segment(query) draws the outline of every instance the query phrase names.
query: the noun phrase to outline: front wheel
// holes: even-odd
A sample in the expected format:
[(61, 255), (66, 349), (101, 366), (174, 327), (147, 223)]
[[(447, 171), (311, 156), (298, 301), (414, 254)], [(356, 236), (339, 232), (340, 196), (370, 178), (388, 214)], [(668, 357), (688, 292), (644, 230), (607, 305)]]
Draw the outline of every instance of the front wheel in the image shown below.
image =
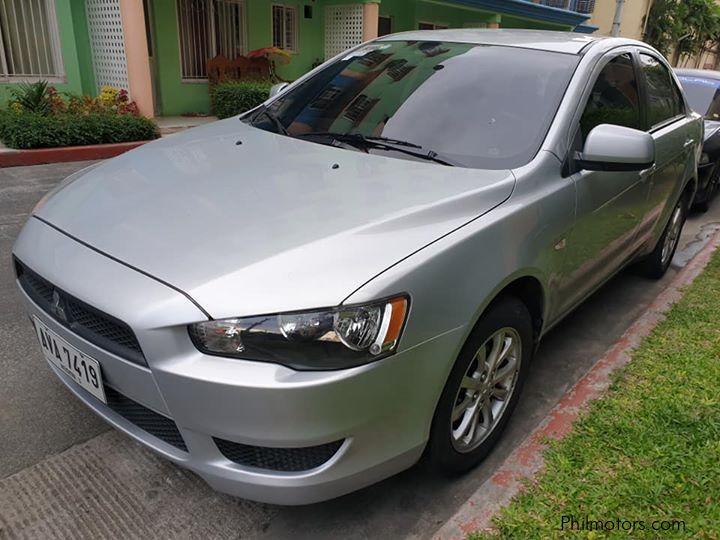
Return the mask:
[(525, 305), (515, 297), (508, 296), (498, 300), (478, 322), (468, 338), (447, 380), (433, 419), (428, 450), (431, 465), (442, 473), (459, 474), (479, 464), (495, 445), (516, 405), (532, 354), (533, 344), (531, 317)]
[(703, 213), (709, 210), (710, 203), (714, 196), (716, 191), (720, 185), (720, 163), (715, 166), (715, 170), (711, 174), (711, 176), (704, 190), (702, 198), (693, 205), (695, 209)]
[(681, 197), (674, 209), (667, 225), (657, 245), (653, 251), (641, 264), (641, 268), (644, 274), (653, 279), (659, 279), (665, 274), (669, 267), (676, 250), (679, 243), (680, 237), (687, 215), (687, 202), (685, 197)]

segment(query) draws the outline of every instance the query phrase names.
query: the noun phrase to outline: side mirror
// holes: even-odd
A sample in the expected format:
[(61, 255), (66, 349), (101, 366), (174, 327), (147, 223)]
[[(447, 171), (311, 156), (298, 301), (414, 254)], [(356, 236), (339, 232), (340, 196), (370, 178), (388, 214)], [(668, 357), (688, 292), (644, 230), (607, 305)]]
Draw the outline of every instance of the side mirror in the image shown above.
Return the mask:
[(655, 148), (654, 141), (651, 135), (645, 132), (621, 126), (608, 124), (601, 124), (592, 129), (588, 135), (582, 153), (577, 153), (576, 162), (582, 169), (597, 171), (637, 171), (649, 168), (655, 163)]
[(284, 82), (273, 85), (270, 90), (269, 95), (270, 98), (274, 97), (283, 91), (289, 84), (290, 83)]

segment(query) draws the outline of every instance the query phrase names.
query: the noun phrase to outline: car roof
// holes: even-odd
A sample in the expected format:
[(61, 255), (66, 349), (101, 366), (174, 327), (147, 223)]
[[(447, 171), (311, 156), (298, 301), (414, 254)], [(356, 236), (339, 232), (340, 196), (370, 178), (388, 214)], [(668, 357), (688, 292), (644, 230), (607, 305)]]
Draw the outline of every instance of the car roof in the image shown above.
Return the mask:
[(677, 68), (673, 71), (679, 76), (690, 76), (700, 78), (710, 79), (715, 80), (720, 80), (720, 71), (709, 70), (699, 69)]
[(580, 54), (586, 47), (601, 40), (612, 39), (625, 42), (638, 43), (632, 40), (622, 40), (580, 33), (519, 29), (444, 29), (442, 30), (421, 30), (397, 33), (384, 36), (378, 40), (382, 41), (403, 40), (425, 40), (469, 43), (487, 45), (494, 45), (509, 46), (573, 54)]

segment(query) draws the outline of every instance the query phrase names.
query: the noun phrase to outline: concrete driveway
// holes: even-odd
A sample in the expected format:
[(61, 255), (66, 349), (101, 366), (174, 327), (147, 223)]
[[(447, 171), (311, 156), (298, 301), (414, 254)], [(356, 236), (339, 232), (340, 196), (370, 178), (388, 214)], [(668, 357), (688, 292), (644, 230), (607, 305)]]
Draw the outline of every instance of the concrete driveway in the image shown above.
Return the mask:
[(708, 214), (694, 214), (689, 220), (670, 273), (658, 283), (625, 272), (612, 280), (546, 338), (532, 367), (520, 404), (499, 446), (482, 465), (461, 479), (437, 478), (420, 465), (376, 485), (336, 500), (311, 506), (285, 508), (248, 502), (214, 493), (194, 475), (160, 459), (119, 433), (112, 431), (76, 401), (54, 377), (44, 363), (15, 289), (10, 260), (10, 248), (29, 211), (42, 195), (64, 177), (86, 164), (77, 163), (0, 170), (0, 395), (0, 538), (22, 534), (32, 537), (76, 538), (80, 537), (239, 538), (427, 538), (468, 498), (559, 399), (624, 331), (688, 259), (702, 247), (704, 240), (720, 227), (720, 200)]

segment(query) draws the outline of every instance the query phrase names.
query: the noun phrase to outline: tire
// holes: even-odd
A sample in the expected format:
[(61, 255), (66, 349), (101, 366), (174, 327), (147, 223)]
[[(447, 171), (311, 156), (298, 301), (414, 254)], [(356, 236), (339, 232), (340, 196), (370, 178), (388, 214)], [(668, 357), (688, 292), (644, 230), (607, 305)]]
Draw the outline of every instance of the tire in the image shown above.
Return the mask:
[(718, 187), (720, 178), (720, 164), (718, 164), (713, 172), (711, 177), (706, 186), (701, 200), (693, 204), (693, 208), (698, 211), (704, 213), (708, 211), (712, 200)]
[(652, 279), (660, 279), (667, 271), (671, 263), (674, 254), (677, 248), (682, 230), (687, 216), (688, 202), (684, 194), (677, 203), (672, 212), (668, 223), (652, 253), (640, 263), (641, 272), (648, 277)]
[[(432, 469), (448, 475), (457, 475), (478, 465), (496, 444), (516, 405), (527, 373), (533, 350), (533, 334), (531, 317), (525, 305), (518, 299), (512, 296), (505, 296), (496, 301), (480, 319), (469, 336), (448, 377), (433, 418), (428, 446), (428, 460)], [(493, 367), (488, 367), (498, 355), (493, 355), (506, 347), (508, 351), (504, 358)], [(496, 384), (486, 383), (483, 374), (493, 373)], [(472, 403), (476, 404), (473, 412)]]
[(709, 209), (709, 205), (710, 201), (706, 196), (704, 199), (698, 202), (694, 203), (693, 208), (695, 210), (701, 213), (706, 213)]

